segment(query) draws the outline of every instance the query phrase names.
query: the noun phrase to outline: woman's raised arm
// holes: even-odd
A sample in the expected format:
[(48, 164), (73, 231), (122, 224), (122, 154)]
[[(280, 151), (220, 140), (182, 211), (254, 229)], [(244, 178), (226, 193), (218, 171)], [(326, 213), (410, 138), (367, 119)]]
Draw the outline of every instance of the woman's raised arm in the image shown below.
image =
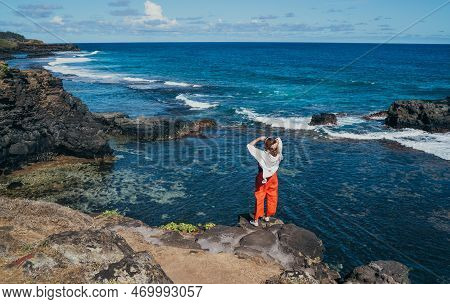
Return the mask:
[(255, 146), (256, 143), (260, 141), (264, 141), (267, 137), (266, 136), (263, 136), (259, 137), (250, 142), (248, 145)]

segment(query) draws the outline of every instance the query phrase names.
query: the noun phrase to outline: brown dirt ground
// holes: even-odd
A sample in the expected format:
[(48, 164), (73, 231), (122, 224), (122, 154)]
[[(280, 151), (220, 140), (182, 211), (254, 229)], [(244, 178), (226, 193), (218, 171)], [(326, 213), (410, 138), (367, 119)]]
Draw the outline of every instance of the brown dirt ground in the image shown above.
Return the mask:
[[(281, 270), (279, 265), (256, 259), (242, 259), (233, 254), (227, 253), (214, 254), (200, 250), (194, 250), (165, 246), (159, 246), (148, 243), (134, 230), (126, 226), (122, 226), (116, 231), (123, 237), (135, 251), (146, 251), (153, 255), (166, 273), (175, 283), (188, 283), (192, 284), (199, 283), (263, 283), (269, 278), (280, 274)], [(54, 203), (40, 202), (22, 199), (11, 199), (0, 196), (0, 231), (2, 227), (14, 239), (15, 247), (11, 256), (0, 258), (0, 283), (24, 283), (31, 282), (30, 278), (25, 277), (17, 267), (4, 267), (9, 263), (31, 252), (34, 247), (51, 234), (69, 230), (77, 230), (95, 227), (104, 226), (105, 219), (96, 219), (80, 212)], [(69, 282), (62, 278), (65, 274), (60, 274), (61, 281)], [(60, 283), (59, 281), (49, 283)]]

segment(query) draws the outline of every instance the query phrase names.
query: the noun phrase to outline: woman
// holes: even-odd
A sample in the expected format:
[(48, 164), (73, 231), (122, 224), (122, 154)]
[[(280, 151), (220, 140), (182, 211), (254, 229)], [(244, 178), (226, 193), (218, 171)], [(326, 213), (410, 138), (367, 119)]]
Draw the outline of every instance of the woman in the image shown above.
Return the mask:
[[(259, 224), (259, 218), (263, 217), (264, 213), (264, 201), (267, 196), (267, 211), (264, 220), (268, 222), (271, 216), (275, 215), (277, 206), (278, 196), (278, 181), (277, 172), (280, 163), (283, 158), (282, 153), (282, 142), (280, 138), (274, 138), (262, 136), (248, 143), (247, 147), (250, 153), (258, 162), (259, 171), (256, 177), (255, 186), (255, 205), (254, 220), (250, 221), (251, 225), (258, 226)], [(254, 146), (260, 141), (264, 141), (264, 151), (257, 148)]]

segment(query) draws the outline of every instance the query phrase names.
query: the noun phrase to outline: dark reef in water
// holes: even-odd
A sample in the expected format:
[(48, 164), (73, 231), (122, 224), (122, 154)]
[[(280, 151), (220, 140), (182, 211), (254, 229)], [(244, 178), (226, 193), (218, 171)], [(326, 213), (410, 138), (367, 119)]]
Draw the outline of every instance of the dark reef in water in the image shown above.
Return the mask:
[(214, 127), (216, 126), (216, 122), (211, 119), (204, 119), (195, 121), (191, 121), (161, 117), (140, 117), (133, 119), (123, 113), (116, 113), (95, 113), (94, 115), (97, 121), (102, 124), (104, 132), (112, 136), (116, 137), (134, 140), (166, 140), (179, 139), (188, 136), (201, 136), (201, 131), (204, 129)]
[(309, 124), (309, 125), (313, 126), (318, 125), (336, 125), (337, 123), (337, 117), (335, 114), (331, 113), (322, 113), (318, 114), (315, 114), (313, 115)]
[(385, 124), (394, 128), (409, 128), (420, 129), (429, 132), (446, 132), (450, 131), (450, 96), (442, 100), (400, 100), (396, 101), (389, 107)]

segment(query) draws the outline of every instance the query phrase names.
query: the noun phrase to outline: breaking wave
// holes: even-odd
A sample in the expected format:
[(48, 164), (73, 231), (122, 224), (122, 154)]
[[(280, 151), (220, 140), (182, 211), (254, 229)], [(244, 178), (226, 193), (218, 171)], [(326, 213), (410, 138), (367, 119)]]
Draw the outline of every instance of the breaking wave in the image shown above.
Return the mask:
[(97, 54), (101, 52), (99, 51), (95, 51), (88, 53), (78, 54), (75, 56), (79, 57), (83, 57), (92, 56)]
[(185, 94), (181, 94), (177, 96), (176, 95), (176, 99), (182, 101), (188, 106), (194, 109), (204, 109), (216, 107), (218, 105), (215, 103), (210, 103), (198, 101), (193, 101), (195, 100), (189, 99)]
[(429, 133), (421, 130), (409, 129), (385, 131), (364, 133), (338, 132), (324, 128), (323, 131), (332, 138), (341, 138), (359, 140), (389, 140), (397, 142), (404, 146), (432, 154), (445, 160), (450, 160), (450, 133), (436, 134), (438, 133)]
[(262, 115), (255, 112), (251, 110), (244, 108), (234, 110), (237, 114), (245, 116), (249, 119), (253, 121), (263, 123), (274, 127), (287, 129), (302, 130), (315, 130), (325, 128), (334, 128), (342, 126), (352, 125), (356, 124), (365, 123), (365, 120), (358, 116), (340, 116), (337, 118), (338, 122), (336, 126), (310, 126), (311, 116), (295, 117), (275, 117), (267, 115)]
[(193, 87), (197, 88), (201, 87), (201, 85), (189, 84), (190, 83), (181, 82), (169, 81), (165, 81), (164, 84), (168, 86), (172, 86), (187, 87)]
[(168, 86), (191, 87), (201, 87), (198, 85), (194, 85), (182, 82), (164, 81), (139, 77), (133, 77), (116, 73), (112, 73), (104, 72), (78, 66), (77, 64), (82, 64), (94, 60), (85, 56), (95, 55), (99, 52), (97, 51), (87, 54), (78, 55), (75, 57), (60, 57), (54, 58), (54, 60), (48, 63), (49, 64), (43, 67), (53, 72), (68, 76), (74, 76), (86, 81), (104, 83), (122, 83), (129, 84), (129, 88), (142, 90), (151, 89)]
[(263, 123), (269, 125), (273, 127), (289, 129), (306, 130), (313, 130), (316, 128), (313, 126), (309, 126), (309, 123), (312, 117), (273, 117), (265, 115), (261, 115), (251, 110), (243, 108), (235, 110), (237, 114), (245, 116), (249, 119), (253, 121)]

